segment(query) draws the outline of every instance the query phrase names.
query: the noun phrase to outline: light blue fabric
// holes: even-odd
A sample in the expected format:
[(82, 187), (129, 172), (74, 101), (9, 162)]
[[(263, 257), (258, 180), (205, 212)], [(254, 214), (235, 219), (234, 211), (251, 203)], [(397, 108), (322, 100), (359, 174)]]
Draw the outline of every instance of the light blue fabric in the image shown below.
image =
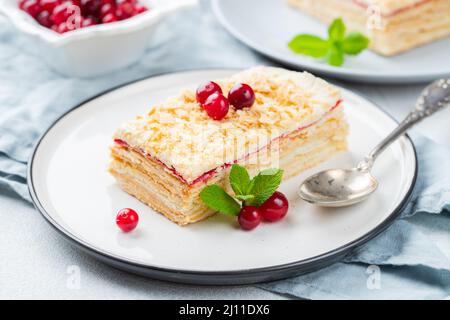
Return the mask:
[[(233, 39), (215, 20), (206, 1), (202, 1), (200, 7), (169, 18), (158, 31), (155, 40), (139, 62), (123, 70), (106, 76), (89, 79), (68, 78), (55, 73), (29, 52), (33, 51), (23, 37), (17, 34), (6, 21), (0, 17), (0, 189), (10, 188), (26, 201), (30, 201), (26, 186), (26, 164), (34, 143), (42, 132), (61, 114), (78, 103), (104, 90), (131, 80), (159, 73), (187, 69), (218, 67), (230, 67), (243, 68), (258, 64), (272, 64)], [(416, 191), (406, 210), (402, 214), (403, 218), (398, 220), (385, 232), (348, 257), (344, 261), (314, 273), (286, 280), (259, 285), (265, 289), (303, 298), (447, 298), (450, 291), (450, 263), (448, 258), (433, 242), (432, 233), (450, 229), (450, 217), (444, 211), (449, 210), (450, 196), (450, 174), (442, 175), (450, 172), (450, 151), (420, 137), (414, 137), (419, 155), (420, 170)], [(379, 279), (380, 289), (369, 289), (371, 279)], [(379, 278), (376, 267), (369, 265), (376, 265), (381, 269)], [(419, 219), (423, 214), (423, 223)], [(367, 273), (375, 271), (375, 275)]]

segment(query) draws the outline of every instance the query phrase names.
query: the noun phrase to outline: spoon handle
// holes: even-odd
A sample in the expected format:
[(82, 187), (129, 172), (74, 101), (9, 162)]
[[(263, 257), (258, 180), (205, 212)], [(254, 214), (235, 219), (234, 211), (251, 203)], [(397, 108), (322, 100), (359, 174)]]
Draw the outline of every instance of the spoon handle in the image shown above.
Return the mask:
[(450, 105), (450, 78), (437, 80), (425, 88), (417, 102), (415, 107), (398, 126), (369, 153), (362, 162), (357, 165), (360, 170), (370, 170), (376, 158), (393, 142), (417, 123), (445, 107)]

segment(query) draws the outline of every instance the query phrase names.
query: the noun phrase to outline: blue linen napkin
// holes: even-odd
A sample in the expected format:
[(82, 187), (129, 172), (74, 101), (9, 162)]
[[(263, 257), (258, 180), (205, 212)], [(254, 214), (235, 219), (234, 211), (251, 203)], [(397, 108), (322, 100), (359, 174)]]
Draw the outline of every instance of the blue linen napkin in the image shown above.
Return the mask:
[[(131, 80), (159, 73), (179, 70), (212, 67), (227, 67), (244, 68), (259, 64), (272, 64), (236, 41), (218, 24), (211, 13), (208, 1), (203, 0), (198, 8), (175, 15), (163, 23), (150, 47), (139, 62), (123, 70), (105, 76), (89, 79), (68, 78), (55, 73), (29, 52), (28, 42), (0, 17), (0, 115), (0, 189), (9, 188), (26, 201), (30, 201), (26, 185), (26, 164), (32, 148), (40, 134), (61, 114), (71, 107), (101, 91)], [(418, 151), (419, 161), (419, 178), (413, 197), (401, 217), (387, 231), (357, 250), (343, 261), (316, 272), (286, 280), (258, 285), (264, 289), (303, 298), (323, 299), (346, 298), (447, 298), (450, 291), (450, 260), (433, 241), (436, 234), (450, 231), (450, 218), (447, 213), (438, 214), (450, 210), (450, 151), (418, 135), (414, 140)]]

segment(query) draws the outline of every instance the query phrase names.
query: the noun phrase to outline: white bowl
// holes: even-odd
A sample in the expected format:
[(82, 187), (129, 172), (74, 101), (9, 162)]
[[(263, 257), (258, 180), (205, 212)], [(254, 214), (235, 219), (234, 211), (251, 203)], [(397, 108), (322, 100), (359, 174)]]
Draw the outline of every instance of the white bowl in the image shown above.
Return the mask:
[(37, 52), (43, 60), (55, 70), (68, 76), (90, 77), (108, 73), (132, 64), (141, 57), (150, 41), (154, 31), (161, 20), (170, 13), (185, 7), (196, 5), (197, 0), (140, 0), (151, 10), (126, 20), (108, 24), (103, 24), (76, 30), (62, 34), (57, 33), (40, 25), (30, 16), (18, 8), (17, 0), (0, 0), (0, 10), (12, 23), (15, 27), (29, 37), (31, 46), (35, 47)]

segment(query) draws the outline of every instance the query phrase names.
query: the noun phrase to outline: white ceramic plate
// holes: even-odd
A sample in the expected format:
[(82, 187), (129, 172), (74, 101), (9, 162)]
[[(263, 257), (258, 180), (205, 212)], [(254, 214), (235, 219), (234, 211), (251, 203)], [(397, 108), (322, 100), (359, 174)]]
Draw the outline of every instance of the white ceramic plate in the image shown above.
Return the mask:
[[(379, 179), (380, 187), (370, 199), (352, 207), (337, 209), (318, 208), (301, 201), (296, 194), (298, 185), (308, 175), (322, 168), (351, 166), (396, 126), (395, 122), (371, 103), (358, 95), (344, 90), (345, 108), (350, 125), (349, 152), (282, 184), (281, 189), (290, 200), (290, 209), (286, 218), (278, 223), (264, 224), (250, 232), (240, 230), (233, 218), (217, 215), (205, 221), (184, 227), (176, 225), (121, 190), (107, 171), (112, 134), (121, 123), (147, 110), (150, 105), (177, 93), (184, 87), (194, 88), (202, 81), (229, 76), (236, 71), (224, 70), (182, 72), (152, 77), (110, 91), (85, 102), (63, 116), (44, 134), (37, 146), (29, 163), (29, 188), (36, 207), (57, 230), (85, 250), (103, 260), (120, 268), (161, 279), (183, 282), (209, 284), (236, 284), (278, 279), (317, 269), (338, 259), (355, 247), (365, 242), (386, 228), (406, 203), (414, 184), (417, 170), (415, 151), (409, 138), (404, 137), (390, 147), (376, 162), (373, 174)], [(118, 210), (125, 207), (135, 208), (141, 216), (137, 230), (127, 234), (121, 232), (115, 224), (115, 216)]]
[(312, 58), (292, 53), (286, 45), (297, 33), (308, 33), (326, 36), (327, 29), (325, 25), (293, 8), (287, 4), (286, 0), (213, 0), (213, 8), (219, 20), (226, 29), (238, 39), (257, 51), (280, 62), (296, 68), (309, 70), (318, 73), (338, 78), (367, 82), (388, 83), (409, 83), (430, 81), (442, 77), (450, 75), (450, 63), (445, 63), (450, 55), (450, 38), (435, 42), (394, 57), (384, 57), (367, 50), (356, 57), (348, 58), (343, 67), (333, 67)]

